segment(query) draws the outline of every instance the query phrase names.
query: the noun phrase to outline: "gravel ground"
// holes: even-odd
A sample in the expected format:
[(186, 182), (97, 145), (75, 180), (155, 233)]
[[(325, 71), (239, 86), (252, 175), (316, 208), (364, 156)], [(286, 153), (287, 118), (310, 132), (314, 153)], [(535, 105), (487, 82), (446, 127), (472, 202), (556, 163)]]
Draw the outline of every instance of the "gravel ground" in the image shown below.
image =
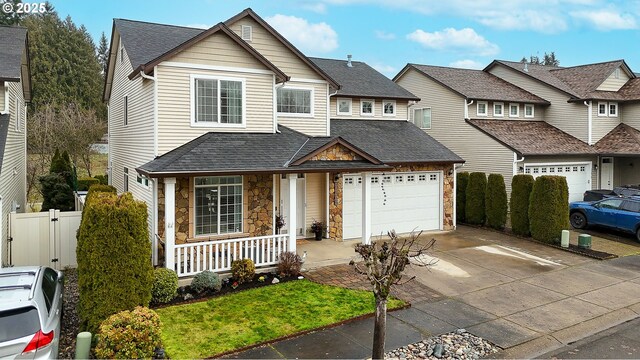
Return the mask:
[(64, 271), (65, 276), (64, 289), (64, 293), (63, 316), (61, 330), (61, 335), (59, 345), (59, 352), (58, 357), (61, 359), (73, 359), (75, 355), (75, 348), (76, 336), (79, 331), (79, 318), (76, 310), (79, 296), (78, 292), (77, 269), (68, 269)]
[(487, 341), (471, 334), (462, 329), (459, 329), (453, 332), (434, 337), (396, 349), (385, 354), (385, 359), (476, 359), (497, 352), (499, 348)]

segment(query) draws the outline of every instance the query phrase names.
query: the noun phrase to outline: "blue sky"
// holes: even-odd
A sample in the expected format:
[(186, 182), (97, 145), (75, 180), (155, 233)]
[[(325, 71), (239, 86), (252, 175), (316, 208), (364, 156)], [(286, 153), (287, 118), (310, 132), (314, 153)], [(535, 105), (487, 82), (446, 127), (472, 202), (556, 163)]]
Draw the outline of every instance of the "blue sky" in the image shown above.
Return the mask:
[(68, 15), (78, 24), (84, 24), (97, 41), (102, 31), (110, 36), (113, 17), (196, 27), (208, 27), (225, 20), (250, 6), (307, 55), (342, 59), (352, 53), (355, 60), (364, 61), (392, 78), (407, 62), (473, 68), (482, 68), (494, 59), (519, 60), (524, 56), (554, 51), (562, 66), (569, 66), (624, 58), (633, 71), (640, 72), (640, 52), (637, 45), (640, 41), (640, 1), (560, 0), (319, 0), (274, 0), (254, 1), (232, 0), (179, 0), (169, 1), (115, 0), (105, 1), (51, 0), (61, 17)]

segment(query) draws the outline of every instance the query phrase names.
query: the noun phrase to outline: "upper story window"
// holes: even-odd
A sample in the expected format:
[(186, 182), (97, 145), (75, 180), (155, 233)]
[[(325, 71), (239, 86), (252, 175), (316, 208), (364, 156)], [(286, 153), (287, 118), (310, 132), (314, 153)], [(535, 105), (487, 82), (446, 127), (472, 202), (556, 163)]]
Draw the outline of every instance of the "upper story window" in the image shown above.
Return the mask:
[(396, 114), (396, 101), (394, 100), (384, 100), (383, 103), (383, 116), (395, 116)]
[(519, 104), (516, 104), (513, 103), (509, 104), (509, 117), (519, 117)]
[(496, 117), (503, 117), (504, 115), (504, 104), (500, 102), (496, 102), (493, 106), (493, 115)]
[(422, 129), (431, 129), (432, 118), (431, 117), (431, 108), (418, 108), (413, 110), (413, 114), (414, 124)]
[(240, 126), (244, 125), (244, 115), (245, 85), (243, 79), (231, 78), (221, 78), (197, 75), (191, 75), (193, 92), (192, 103), (192, 126)]
[(291, 88), (279, 88), (277, 91), (277, 112), (284, 115), (309, 116), (313, 115), (313, 89)]
[(241, 38), (246, 41), (252, 41), (252, 26), (246, 25), (242, 25), (241, 28)]
[(610, 102), (609, 105), (609, 111), (608, 115), (611, 117), (617, 117), (618, 115), (618, 103), (614, 102)]
[(375, 101), (373, 100), (361, 100), (361, 112), (360, 110), (361, 115), (370, 116), (374, 116), (375, 114)]
[(480, 116), (487, 116), (488, 108), (488, 103), (484, 101), (481, 101), (477, 102), (477, 115)]
[(605, 102), (598, 102), (598, 116), (607, 116), (607, 103)]
[(123, 125), (126, 126), (128, 125), (128, 95), (125, 95), (123, 98)]
[(340, 115), (352, 115), (352, 100), (347, 98), (340, 98), (338, 99), (337, 100), (337, 114)]
[(532, 118), (535, 116), (534, 113), (534, 105), (532, 104), (525, 104), (524, 109), (524, 117), (527, 118)]

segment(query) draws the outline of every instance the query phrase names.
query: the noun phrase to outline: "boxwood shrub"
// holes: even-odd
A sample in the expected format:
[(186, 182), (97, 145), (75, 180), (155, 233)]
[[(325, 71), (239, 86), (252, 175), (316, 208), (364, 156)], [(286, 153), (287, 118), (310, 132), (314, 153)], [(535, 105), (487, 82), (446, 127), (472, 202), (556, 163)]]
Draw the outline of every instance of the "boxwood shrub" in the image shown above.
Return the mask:
[(90, 177), (79, 177), (77, 181), (77, 190), (80, 191), (87, 191), (91, 186), (96, 184), (100, 184), (100, 180), (96, 178)]
[(514, 234), (525, 236), (530, 236), (529, 207), (529, 201), (534, 182), (533, 176), (526, 174), (519, 174), (512, 177), (512, 190), (510, 198), (510, 213), (511, 227)]
[(79, 297), (78, 309), (82, 328), (95, 333), (100, 323), (113, 314), (139, 306), (148, 306), (151, 299), (151, 292), (154, 276), (150, 259), (151, 255), (147, 223), (146, 203), (134, 200), (131, 194), (126, 193), (118, 197), (111, 193), (96, 193), (85, 206), (78, 234), (77, 254)]
[(465, 222), (466, 217), (465, 216), (466, 194), (466, 190), (468, 185), (469, 179), (469, 172), (461, 172), (457, 173), (456, 182), (456, 218), (458, 222)]
[(557, 176), (539, 176), (534, 183), (530, 197), (529, 210), (530, 231), (533, 238), (540, 241), (551, 243), (558, 243), (561, 236), (561, 231), (568, 228), (569, 224), (568, 187), (565, 177)]
[(486, 215), (487, 225), (492, 228), (501, 230), (505, 228), (508, 209), (508, 203), (505, 183), (504, 178), (501, 174), (490, 174), (488, 178), (485, 202)]
[(486, 174), (482, 172), (473, 172), (469, 174), (469, 181), (466, 190), (465, 219), (467, 223), (478, 225), (484, 225), (486, 219), (485, 208), (485, 197), (487, 182)]
[(165, 268), (156, 268), (154, 271), (154, 280), (152, 288), (152, 302), (159, 304), (166, 303), (172, 300), (177, 296), (178, 284), (178, 277), (175, 271)]
[(95, 184), (91, 186), (90, 186), (88, 190), (87, 194), (85, 198), (85, 207), (89, 202), (92, 196), (96, 194), (97, 193), (106, 193), (117, 194), (117, 189), (114, 187), (110, 185)]
[(152, 310), (142, 307), (137, 307), (131, 311), (123, 311), (111, 316), (100, 325), (95, 352), (98, 359), (149, 359), (153, 358), (155, 349), (161, 346), (161, 324), (159, 316)]
[(254, 262), (250, 259), (242, 259), (238, 260), (234, 260), (231, 265), (232, 277), (240, 284), (252, 281), (255, 274), (255, 267)]

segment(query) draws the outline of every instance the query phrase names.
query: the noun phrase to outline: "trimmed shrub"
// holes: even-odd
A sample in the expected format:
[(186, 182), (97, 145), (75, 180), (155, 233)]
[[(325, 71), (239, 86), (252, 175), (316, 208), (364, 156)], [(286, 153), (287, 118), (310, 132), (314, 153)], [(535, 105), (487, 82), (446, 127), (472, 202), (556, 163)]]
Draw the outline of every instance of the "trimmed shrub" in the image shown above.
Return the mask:
[(514, 234), (525, 236), (530, 236), (529, 207), (529, 201), (534, 182), (533, 176), (526, 174), (514, 175), (512, 182), (512, 190), (510, 200), (510, 213), (511, 227)]
[(94, 176), (94, 178), (99, 180), (99, 184), (104, 185), (108, 185), (108, 175), (104, 174), (106, 175), (98, 175)]
[(458, 222), (465, 222), (466, 220), (465, 212), (466, 204), (466, 190), (468, 185), (469, 179), (469, 172), (461, 172), (457, 173), (456, 184), (456, 217)]
[(568, 229), (569, 225), (568, 186), (565, 177), (557, 176), (540, 176), (535, 179), (530, 197), (529, 210), (530, 231), (533, 238), (540, 241), (551, 243), (559, 243), (562, 229)]
[(161, 324), (159, 316), (152, 310), (142, 307), (137, 307), (131, 311), (123, 311), (111, 316), (100, 325), (95, 352), (97, 358), (102, 359), (148, 359), (153, 358), (155, 349), (161, 346)]
[(77, 180), (78, 185), (78, 191), (86, 191), (93, 185), (100, 184), (100, 182), (97, 178), (89, 177), (82, 177)]
[(205, 291), (220, 291), (222, 284), (218, 274), (212, 272), (208, 270), (206, 270), (195, 275), (190, 286), (191, 289), (197, 293), (201, 293)]
[(165, 268), (156, 268), (154, 271), (154, 280), (152, 288), (152, 301), (155, 303), (166, 303), (172, 300), (177, 296), (178, 284), (178, 277), (175, 271)]
[(285, 277), (295, 276), (299, 275), (302, 268), (303, 261), (301, 257), (297, 254), (293, 252), (285, 252), (280, 254), (279, 261), (277, 265), (277, 272), (280, 276)]
[(95, 194), (100, 193), (106, 193), (117, 194), (117, 189), (110, 185), (106, 185), (96, 184), (89, 187), (87, 194), (85, 198), (85, 207), (86, 207), (90, 200)]
[(148, 306), (150, 300), (154, 276), (150, 260), (151, 252), (147, 223), (147, 210), (144, 202), (134, 200), (131, 194), (127, 193), (117, 196), (111, 193), (95, 193), (85, 206), (78, 234), (77, 254), (78, 272), (79, 300), (78, 309), (83, 329), (95, 332), (102, 321), (120, 311), (132, 309), (136, 306)]
[(255, 267), (254, 262), (250, 259), (243, 259), (239, 260), (234, 260), (231, 265), (232, 277), (240, 284), (252, 281), (255, 274)]
[(474, 172), (469, 174), (469, 181), (466, 190), (465, 219), (468, 224), (484, 225), (486, 219), (485, 206), (485, 197), (487, 182), (486, 174), (481, 172)]
[(488, 178), (485, 201), (485, 205), (487, 225), (492, 228), (500, 230), (505, 228), (508, 210), (508, 203), (505, 183), (502, 174), (490, 174)]

